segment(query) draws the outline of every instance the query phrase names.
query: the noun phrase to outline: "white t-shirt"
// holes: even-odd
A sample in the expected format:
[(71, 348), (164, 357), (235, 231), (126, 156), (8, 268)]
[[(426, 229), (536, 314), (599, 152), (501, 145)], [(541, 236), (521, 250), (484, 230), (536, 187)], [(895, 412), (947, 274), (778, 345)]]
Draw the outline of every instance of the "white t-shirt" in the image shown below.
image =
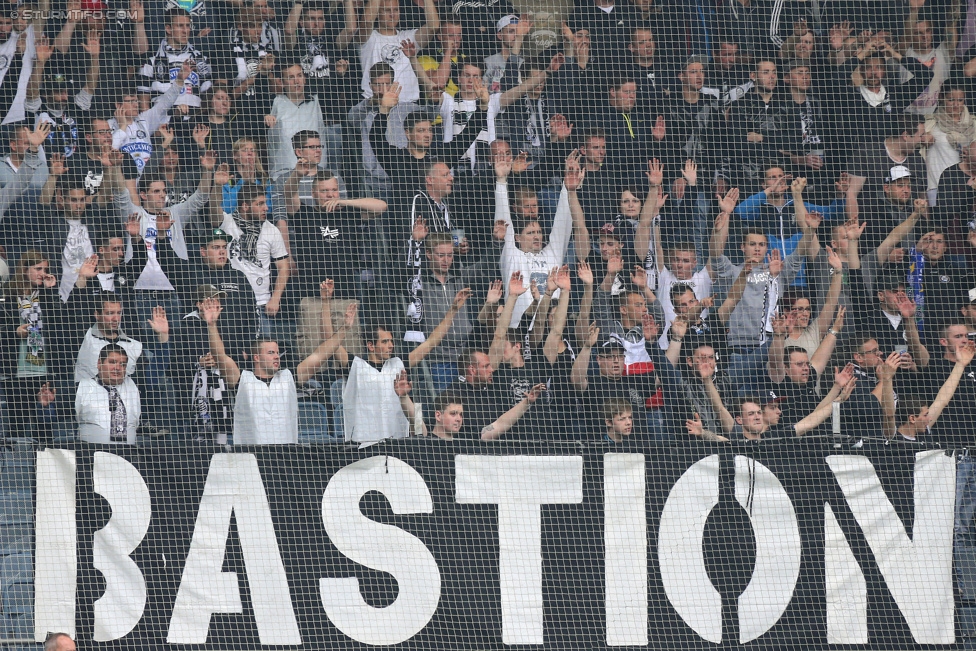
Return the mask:
[(267, 304), (272, 295), (271, 274), (271, 263), (288, 257), (280, 231), (265, 219), (259, 228), (255, 225), (245, 224), (246, 231), (240, 227), (232, 214), (224, 213), (224, 219), (221, 228), (233, 238), (229, 248), (229, 256), (232, 267), (244, 273), (252, 287), (258, 307)]
[(290, 371), (283, 368), (268, 382), (259, 379), (249, 370), (242, 371), (238, 386), (235, 406), (234, 429), (234, 445), (273, 445), (298, 444), (298, 409), (297, 392), (294, 379)]
[[(108, 390), (93, 379), (86, 378), (79, 384), (76, 394), (75, 407), (78, 426), (78, 436), (81, 440), (93, 443), (108, 444), (121, 442), (111, 440), (111, 414), (109, 410), (109, 397)], [(137, 432), (141, 413), (140, 391), (131, 378), (127, 377), (122, 384), (117, 387), (126, 412), (126, 444), (135, 445)]]
[(404, 56), (401, 50), (401, 42), (406, 40), (413, 41), (418, 30), (399, 30), (395, 36), (382, 35), (375, 29), (365, 43), (361, 46), (360, 53), (363, 75), (361, 84), (364, 99), (372, 97), (372, 92), (369, 85), (369, 71), (373, 64), (382, 61), (391, 66), (394, 71), (394, 81), (401, 85), (400, 102), (417, 102), (420, 97), (419, 83), (408, 57)]
[[(668, 331), (676, 316), (675, 309), (670, 296), (672, 287), (676, 284), (684, 284), (692, 287), (696, 298), (700, 301), (711, 295), (712, 291), (712, 280), (706, 269), (702, 269), (694, 273), (690, 279), (682, 281), (677, 278), (667, 266), (658, 275), (657, 290), (656, 294), (665, 316), (665, 327), (659, 341), (660, 345), (665, 350), (668, 346)], [(707, 317), (708, 310), (702, 310), (702, 317)]]

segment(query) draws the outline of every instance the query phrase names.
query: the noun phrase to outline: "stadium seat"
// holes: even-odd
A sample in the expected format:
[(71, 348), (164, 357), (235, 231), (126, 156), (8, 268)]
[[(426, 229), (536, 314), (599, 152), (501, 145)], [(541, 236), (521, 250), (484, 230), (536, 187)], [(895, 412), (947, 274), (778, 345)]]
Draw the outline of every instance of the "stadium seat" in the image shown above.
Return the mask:
[(33, 525), (29, 523), (11, 524), (0, 525), (0, 556), (6, 556), (12, 554), (18, 554), (24, 552), (30, 552), (33, 548)]
[(329, 422), (330, 418), (328, 410), (323, 404), (313, 401), (300, 401), (298, 413), (299, 429), (299, 443), (333, 442), (342, 438), (337, 438), (330, 433)]
[(19, 490), (0, 493), (0, 525), (25, 524), (33, 523), (33, 506), (32, 495), (29, 490)]
[(5, 592), (7, 588), (16, 584), (29, 584), (33, 582), (33, 556), (31, 552), (25, 552), (4, 557), (0, 562), (0, 588)]

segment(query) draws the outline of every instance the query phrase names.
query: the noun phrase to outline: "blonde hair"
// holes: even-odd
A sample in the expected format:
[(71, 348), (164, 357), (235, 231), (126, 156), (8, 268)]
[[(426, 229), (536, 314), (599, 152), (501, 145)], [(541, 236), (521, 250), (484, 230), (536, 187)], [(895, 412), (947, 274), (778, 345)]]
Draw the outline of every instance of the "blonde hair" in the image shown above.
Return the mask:
[(261, 152), (256, 141), (246, 137), (239, 139), (232, 144), (232, 155), (237, 165), (237, 155), (244, 147), (249, 145), (254, 148), (256, 156), (255, 161), (256, 180), (264, 183), (268, 181), (268, 176), (263, 165)]

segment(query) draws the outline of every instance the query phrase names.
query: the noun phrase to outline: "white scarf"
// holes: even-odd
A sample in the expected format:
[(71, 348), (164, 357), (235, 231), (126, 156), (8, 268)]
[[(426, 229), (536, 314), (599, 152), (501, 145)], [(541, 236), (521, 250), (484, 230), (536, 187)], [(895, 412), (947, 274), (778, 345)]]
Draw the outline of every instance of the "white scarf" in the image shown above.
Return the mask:
[(874, 107), (878, 106), (887, 100), (887, 92), (884, 86), (882, 86), (880, 92), (874, 93), (876, 92), (871, 91), (862, 85), (859, 89), (864, 99), (870, 106)]

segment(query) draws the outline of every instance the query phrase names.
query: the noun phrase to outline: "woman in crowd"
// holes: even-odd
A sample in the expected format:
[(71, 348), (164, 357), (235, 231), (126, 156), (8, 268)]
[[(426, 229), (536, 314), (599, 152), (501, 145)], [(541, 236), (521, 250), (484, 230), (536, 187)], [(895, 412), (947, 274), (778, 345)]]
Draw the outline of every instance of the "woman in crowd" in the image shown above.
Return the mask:
[(947, 168), (960, 163), (962, 151), (976, 140), (976, 122), (966, 106), (966, 91), (961, 87), (948, 82), (942, 85), (938, 109), (931, 115), (926, 118), (925, 127), (926, 133), (931, 135), (934, 141), (926, 150), (927, 185), (930, 202), (936, 199), (941, 176)]
[(241, 187), (247, 184), (253, 184), (266, 189), (268, 196), (269, 214), (271, 210), (271, 183), (263, 165), (256, 142), (249, 138), (241, 138), (233, 143), (233, 162), (231, 180), (223, 188), (223, 199), (222, 208), (225, 213), (233, 213), (237, 206), (237, 197)]
[(45, 322), (60, 305), (57, 287), (57, 278), (51, 274), (49, 261), (35, 250), (30, 249), (21, 256), (5, 292), (2, 357), (6, 379), (3, 385), (7, 409), (7, 436), (36, 436), (43, 440), (48, 438), (49, 428), (45, 426), (45, 419), (39, 417), (38, 409), (47, 407), (53, 402), (55, 394), (51, 382), (47, 360), (52, 355), (51, 346), (45, 340)]

